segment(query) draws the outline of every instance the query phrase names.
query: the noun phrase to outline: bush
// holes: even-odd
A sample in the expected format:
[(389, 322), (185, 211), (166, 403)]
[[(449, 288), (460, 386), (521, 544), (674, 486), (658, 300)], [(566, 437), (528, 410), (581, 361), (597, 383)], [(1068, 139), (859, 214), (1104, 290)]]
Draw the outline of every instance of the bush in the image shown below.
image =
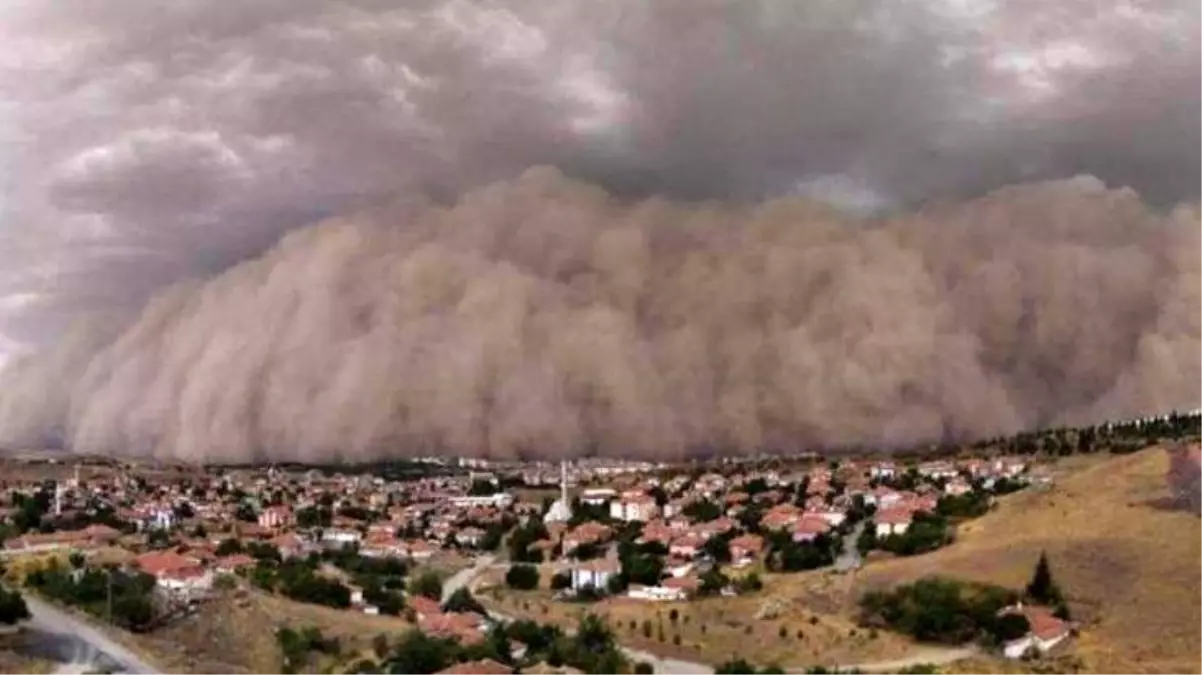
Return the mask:
[(480, 602), (475, 599), (467, 588), (459, 588), (450, 596), (442, 608), (444, 612), (458, 612), (462, 613), (473, 612), (485, 616), (489, 614)]
[(650, 639), (652, 635), (652, 625), (650, 620), (644, 620), (642, 627), (642, 632), (645, 639)]
[(411, 580), (408, 591), (410, 595), (419, 596), (423, 596), (433, 600), (440, 600), (442, 592), (442, 583), (441, 579), (437, 573), (433, 571), (427, 571)]
[(551, 577), (550, 584), (550, 588), (553, 590), (560, 590), (568, 588), (571, 586), (571, 578), (569, 574), (564, 572), (558, 572)]
[(871, 627), (887, 626), (921, 641), (959, 644), (981, 637), (996, 637), (999, 630), (1009, 630), (1010, 626), (1002, 626), (998, 611), (1016, 600), (1016, 594), (1006, 589), (992, 585), (962, 582), (936, 577), (931, 577), (887, 591), (868, 592), (861, 600), (861, 622)]
[(30, 618), (30, 613), (24, 599), (19, 592), (14, 590), (10, 591), (0, 587), (0, 624), (7, 625), (11, 625)]
[(778, 637), (781, 639), (785, 639), (788, 635), (788, 631), (785, 625), (780, 625), (778, 632)]
[(511, 567), (506, 574), (506, 583), (509, 587), (520, 590), (532, 590), (537, 588), (540, 576), (537, 568), (532, 565), (522, 564), (518, 564)]
[(679, 613), (677, 609), (672, 609), (669, 613), (669, 619), (671, 623), (675, 624), (679, 617)]
[(635, 675), (650, 675), (654, 673), (653, 666), (647, 662), (641, 661), (635, 664), (634, 671)]

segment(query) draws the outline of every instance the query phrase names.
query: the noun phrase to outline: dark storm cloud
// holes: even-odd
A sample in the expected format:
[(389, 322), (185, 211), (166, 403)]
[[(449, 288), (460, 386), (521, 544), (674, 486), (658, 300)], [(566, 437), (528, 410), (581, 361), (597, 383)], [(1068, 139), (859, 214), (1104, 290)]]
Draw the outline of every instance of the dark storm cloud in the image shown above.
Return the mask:
[[(547, 309), (543, 340), (568, 340), (577, 303), (596, 307), (585, 322), (613, 339), (592, 364), (580, 353), (543, 370), (517, 357), (501, 390), (479, 381), (470, 321), (446, 325), (417, 320), (388, 334), (365, 329), (379, 350), (396, 341), (434, 354), (428, 367), (452, 385), (429, 408), (377, 410), (354, 424), (307, 414), (312, 453), (380, 447), (386, 438), (436, 438), (461, 451), (509, 452), (524, 441), (539, 452), (635, 430), (670, 447), (710, 442), (745, 446), (788, 431), (806, 438), (912, 438), (1013, 428), (1063, 416), (1111, 413), (1197, 400), (1195, 387), (1172, 379), (1173, 358), (1197, 350), (1196, 249), (1170, 255), (1164, 241), (1194, 243), (1196, 210), (1160, 217), (1122, 198), (1053, 185), (998, 207), (999, 196), (939, 211), (889, 221), (889, 235), (861, 231), (868, 225), (765, 201), (795, 193), (838, 201), (849, 210), (901, 212), (928, 200), (972, 196), (1012, 183), (1090, 174), (1113, 186), (1130, 186), (1159, 208), (1198, 198), (1199, 7), (1188, 2), (952, 2), (675, 0), (655, 3), (327, 2), (264, 0), (240, 3), (11, 3), (0, 11), (0, 112), (1, 117), (0, 334), (33, 347), (67, 334), (50, 352), (14, 368), (0, 406), (0, 437), (27, 442), (53, 426), (87, 447), (204, 455), (219, 439), (230, 452), (291, 452), (297, 444), (282, 422), (310, 406), (255, 389), (292, 358), (264, 344), (241, 355), (201, 346), (232, 316), (271, 317), (311, 336), (312, 365), (343, 351), (345, 335), (320, 338), (305, 292), (375, 314), (397, 288), (308, 276), (332, 260), (323, 235), (269, 256), (306, 284), (280, 296), (279, 276), (253, 260), (287, 231), (340, 213), (347, 232), (387, 222), (399, 238), (368, 236), (382, 260), (410, 259), (418, 278), (501, 284), (500, 307), (515, 307), (507, 289)], [(735, 340), (718, 319), (680, 308), (679, 333), (663, 333), (645, 308), (676, 300), (674, 256), (697, 256), (687, 274), (755, 267), (768, 238), (748, 233), (764, 212), (793, 214), (798, 260), (838, 220), (852, 270), (887, 241), (916, 257), (898, 267), (915, 284), (895, 300), (927, 319), (904, 318), (870, 302), (851, 314), (779, 298), (773, 305), (808, 336), (873, 335), (885, 318), (920, 324), (907, 347), (876, 344), (866, 363), (851, 354), (838, 377), (862, 382), (865, 403), (820, 425), (799, 401), (842, 396), (822, 387), (781, 400), (751, 386), (764, 364), (721, 365), (745, 349), (815, 376), (768, 323)], [(466, 190), (547, 164), (626, 199), (654, 196), (728, 203), (726, 207), (649, 202), (626, 216), (616, 205), (595, 213), (583, 187), (551, 181), (545, 206), (565, 214), (555, 230), (512, 230), (512, 249), (495, 243), (512, 218), (492, 207), (541, 219), (520, 196), (544, 179), (502, 185), (471, 203), (458, 203)], [(1109, 319), (1132, 324), (1111, 342), (1032, 318), (1032, 308), (1086, 298)], [(582, 411), (580, 383), (636, 365), (658, 375), (635, 397), (631, 382), (607, 381), (612, 419)], [(1077, 223), (1064, 250), (1077, 276), (1026, 276), (1055, 264), (1030, 226), (1093, 218), (1105, 235)], [(368, 387), (364, 360), (311, 398), (339, 411), (372, 394), (401, 405), (394, 390)], [(691, 366), (716, 378), (678, 401), (666, 395), (680, 386), (663, 354), (670, 344), (697, 349)], [(959, 356), (902, 377), (873, 367), (934, 346)], [(229, 411), (210, 400), (196, 369), (244, 376)], [(488, 419), (476, 400), (495, 401), (497, 440), (458, 436), (463, 414)], [(977, 261), (991, 277), (978, 292), (957, 285), (963, 261)], [(737, 279), (735, 297), (755, 298), (772, 279), (762, 270)], [(424, 200), (453, 205), (445, 233), (418, 231), (435, 217)], [(946, 233), (928, 223), (962, 222), (964, 214), (987, 215), (994, 223)], [(1109, 265), (1124, 265), (1120, 285), (1099, 277), (1104, 296), (1081, 288)], [(245, 261), (207, 286), (191, 280), (140, 309), (149, 295), (176, 282), (207, 277)], [(646, 268), (609, 277), (623, 253), (645, 256)], [(970, 390), (992, 416), (957, 408), (952, 394)], [(697, 231), (637, 220), (662, 208)], [(979, 241), (993, 242), (1011, 257), (987, 266)], [(963, 298), (974, 291), (999, 308), (987, 318)], [(827, 287), (821, 276), (798, 282), (801, 297)], [(911, 378), (928, 378), (941, 393), (914, 393)], [(1016, 295), (1003, 293), (1007, 278), (1037, 284)], [(427, 311), (460, 296), (449, 292), (423, 301)], [(517, 354), (536, 348), (512, 335)], [(435, 335), (457, 349), (428, 347)]]

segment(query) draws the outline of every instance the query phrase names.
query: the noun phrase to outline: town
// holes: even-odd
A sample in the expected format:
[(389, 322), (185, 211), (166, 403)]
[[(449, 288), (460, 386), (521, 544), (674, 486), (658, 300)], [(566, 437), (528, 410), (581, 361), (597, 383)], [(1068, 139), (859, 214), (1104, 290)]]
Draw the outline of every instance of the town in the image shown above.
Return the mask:
[[(377, 649), (376, 659), (360, 658), (345, 672), (570, 672), (670, 672), (671, 660), (731, 672), (780, 672), (780, 664), (732, 660), (756, 653), (731, 654), (726, 663), (689, 660), (716, 632), (690, 650), (679, 630), (667, 641), (659, 607), (670, 608), (673, 627), (683, 605), (760, 598), (758, 615), (773, 614), (764, 583), (810, 573), (851, 578), (880, 561), (925, 556), (956, 543), (959, 530), (993, 511), (999, 499), (1017, 492), (1053, 492), (1062, 472), (1059, 459), (1132, 452), (1163, 441), (1196, 441), (1181, 455), (1197, 481), (1197, 412), (1075, 430), (1052, 430), (924, 457), (911, 455), (805, 455), (674, 463), (591, 460), (535, 463), (427, 459), (392, 462), (390, 468), (192, 467), (100, 460), (6, 458), (0, 493), (5, 578), (32, 598), (82, 611), (88, 619), (133, 634), (152, 634), (198, 613), (225, 593), (260, 594), (355, 615), (392, 618), (413, 628), (399, 644)], [(1070, 640), (1080, 627), (1065, 596), (1051, 579), (1056, 564), (1040, 554), (1025, 594), (991, 590), (988, 621), (946, 634), (904, 617), (905, 594), (935, 593), (946, 580), (930, 579), (865, 595), (858, 610), (860, 630), (906, 632), (918, 640), (964, 644), (987, 637), (1000, 659), (1038, 658)], [(330, 650), (319, 630), (298, 626), (276, 631), (284, 672), (304, 671)], [(594, 605), (613, 605), (601, 627)], [(562, 647), (591, 635), (596, 644)], [(803, 632), (781, 624), (780, 637)]]

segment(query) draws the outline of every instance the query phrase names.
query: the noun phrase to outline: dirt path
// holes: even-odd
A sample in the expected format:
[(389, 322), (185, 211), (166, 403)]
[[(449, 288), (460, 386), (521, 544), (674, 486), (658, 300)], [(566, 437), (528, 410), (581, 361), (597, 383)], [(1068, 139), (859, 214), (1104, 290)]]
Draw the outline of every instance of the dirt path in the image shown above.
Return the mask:
[[(905, 658), (885, 661), (854, 664), (837, 666), (834, 670), (849, 670), (856, 669), (866, 673), (882, 673), (895, 672), (901, 669), (922, 664), (944, 665), (977, 655), (980, 651), (974, 646), (968, 646), (956, 648), (949, 648), (930, 646), (924, 646), (917, 653)], [(792, 672), (804, 672), (799, 670)]]

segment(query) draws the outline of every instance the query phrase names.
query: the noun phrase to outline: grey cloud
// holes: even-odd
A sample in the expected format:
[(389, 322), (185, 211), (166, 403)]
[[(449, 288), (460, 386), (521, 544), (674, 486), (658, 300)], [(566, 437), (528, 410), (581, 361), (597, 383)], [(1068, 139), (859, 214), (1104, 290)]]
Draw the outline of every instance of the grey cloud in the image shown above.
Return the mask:
[[(611, 433), (677, 444), (749, 444), (786, 430), (808, 439), (912, 437), (971, 432), (1197, 400), (1170, 372), (1197, 342), (1194, 249), (1166, 260), (1163, 236), (1196, 237), (1195, 219), (1147, 211), (1131, 196), (1064, 197), (1066, 183), (1012, 194), (1002, 185), (1090, 173), (1111, 186), (1131, 186), (1159, 210), (1197, 199), (1199, 176), (1199, 7), (1182, 1), (1041, 3), (728, 0), (672, 0), (657, 3), (341, 2), (259, 0), (241, 3), (17, 3), (0, 10), (0, 112), (8, 123), (0, 160), (7, 174), (0, 199), (0, 294), (28, 300), (0, 305), (0, 333), (45, 352), (5, 373), (11, 383), (57, 374), (34, 396), (13, 385), (0, 403), (0, 437), (27, 441), (50, 427), (84, 445), (161, 452), (168, 437), (197, 457), (221, 425), (245, 434), (219, 440), (241, 450), (297, 445), (278, 416), (259, 424), (254, 416), (310, 410), (281, 393), (293, 384), (316, 387), (295, 354), (340, 374), (306, 396), (348, 415), (371, 395), (396, 403), (352, 424), (306, 413), (295, 420), (314, 440), (309, 452), (438, 442), (463, 451), (577, 443)], [(800, 246), (848, 236), (837, 250), (851, 270), (878, 255), (900, 266), (899, 308), (913, 304), (913, 317), (874, 303), (871, 276), (800, 281), (805, 301), (776, 297), (792, 333), (756, 323), (737, 339), (699, 308), (670, 308), (678, 273), (707, 289), (706, 275), (753, 266), (734, 281), (752, 297), (780, 292), (761, 262), (760, 213), (801, 207), (770, 200), (795, 193), (837, 200), (868, 213), (895, 214), (881, 233), (860, 235), (881, 223), (807, 211), (779, 220), (807, 233), (776, 255), (777, 266), (816, 264)], [(469, 286), (491, 284), (499, 306), (593, 307), (580, 319), (610, 341), (596, 344), (563, 316), (539, 325), (559, 362), (532, 364), (522, 336), (503, 349), (467, 332), (473, 321), (425, 315)], [(368, 330), (352, 346), (289, 313), (347, 301), (369, 288), (386, 296), (355, 300), (372, 317), (381, 303), (429, 303), (403, 311), (395, 332)], [(545, 207), (557, 226), (512, 227), (502, 209), (525, 213), (532, 179), (469, 191), (546, 164), (605, 189), (605, 198), (552, 181)], [(365, 236), (420, 289), (406, 301), (395, 287), (322, 277), (309, 270), (338, 269)], [(210, 350), (229, 314), (306, 328), (290, 349)], [(280, 277), (255, 260), (286, 233), (337, 213), (347, 240), (331, 253), (320, 235), (287, 240), (267, 260), (313, 260), (283, 265), (306, 286), (260, 294), (251, 289)], [(819, 362), (799, 347), (837, 335), (876, 336), (891, 320), (914, 328), (891, 341), (865, 337), (845, 364)], [(369, 376), (375, 355), (392, 350), (385, 372), (460, 384), (415, 403)], [(754, 383), (764, 367), (743, 349), (813, 382), (808, 391), (774, 399)], [(224, 374), (246, 406), (227, 409), (210, 400), (193, 358)], [(605, 419), (581, 412), (578, 388), (599, 387), (615, 399)], [(858, 411), (824, 427), (813, 415), (847, 396), (863, 398)], [(916, 373), (942, 388), (961, 378), (988, 385), (911, 394)], [(118, 382), (173, 402), (159, 409), (117, 394)], [(1055, 319), (1035, 312), (1076, 303), (1105, 309)], [(440, 207), (453, 219), (494, 223), (426, 230)], [(1025, 219), (1063, 230), (1055, 244), (1023, 230)], [(979, 262), (980, 284), (964, 284), (961, 258)], [(843, 289), (852, 302), (817, 301), (829, 282)], [(462, 436), (489, 419), (495, 443)], [(457, 280), (430, 300), (423, 285), (447, 276)], [(1066, 226), (1069, 217), (1096, 219), (1104, 233)], [(646, 323), (648, 303), (677, 330)], [(1132, 325), (1107, 339), (1101, 317)], [(904, 265), (882, 252), (892, 244), (912, 254)], [(472, 361), (500, 348), (504, 366)], [(985, 240), (1006, 253), (991, 261), (979, 247)], [(693, 353), (695, 361), (673, 362), (665, 352)], [(380, 218), (397, 231), (376, 241)], [(491, 413), (473, 403), (486, 391)], [(932, 347), (952, 356), (927, 362)], [(659, 376), (635, 386), (645, 369)]]

